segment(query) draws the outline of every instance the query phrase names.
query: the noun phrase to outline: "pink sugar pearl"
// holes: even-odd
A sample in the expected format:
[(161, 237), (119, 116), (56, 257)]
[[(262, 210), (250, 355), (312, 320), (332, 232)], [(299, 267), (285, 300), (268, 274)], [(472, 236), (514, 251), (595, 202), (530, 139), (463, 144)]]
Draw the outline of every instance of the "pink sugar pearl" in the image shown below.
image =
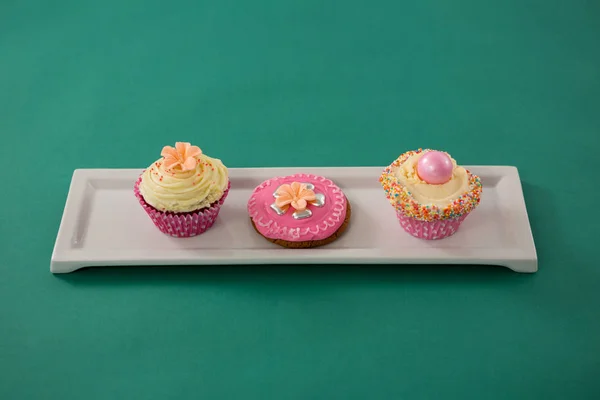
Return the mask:
[(446, 153), (438, 151), (429, 151), (422, 155), (417, 164), (417, 174), (422, 180), (429, 184), (443, 184), (447, 182), (451, 179), (453, 171), (453, 164), (451, 158)]

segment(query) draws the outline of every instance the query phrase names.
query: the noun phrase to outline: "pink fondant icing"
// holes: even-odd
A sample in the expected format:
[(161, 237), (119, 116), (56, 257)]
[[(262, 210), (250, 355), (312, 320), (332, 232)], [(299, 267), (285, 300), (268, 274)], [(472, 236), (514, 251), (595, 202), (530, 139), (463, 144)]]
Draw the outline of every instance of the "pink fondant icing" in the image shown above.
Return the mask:
[[(320, 240), (332, 236), (341, 226), (345, 220), (347, 207), (347, 200), (341, 189), (330, 180), (323, 177), (309, 174), (297, 174), (284, 177), (277, 177), (267, 180), (254, 189), (248, 203), (248, 212), (258, 231), (264, 236), (271, 239), (278, 239), (295, 242), (302, 241)], [(312, 216), (308, 218), (297, 220), (292, 217), (293, 209), (288, 210), (284, 215), (278, 215), (271, 207), (275, 200), (273, 194), (281, 184), (291, 184), (292, 182), (309, 183), (314, 184), (314, 193), (323, 193), (325, 197), (325, 204), (321, 208), (309, 204), (307, 208), (311, 210)]]

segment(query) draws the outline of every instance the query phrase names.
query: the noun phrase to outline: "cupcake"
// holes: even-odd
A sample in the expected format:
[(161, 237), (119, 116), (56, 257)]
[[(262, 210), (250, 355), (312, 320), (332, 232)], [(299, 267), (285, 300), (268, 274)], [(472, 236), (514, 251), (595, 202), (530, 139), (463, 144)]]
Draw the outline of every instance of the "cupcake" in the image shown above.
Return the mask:
[(248, 210), (251, 222), (255, 230), (262, 236), (273, 243), (288, 248), (310, 248), (326, 245), (336, 240), (346, 229), (349, 223), (351, 213), (348, 201), (341, 189), (330, 180), (320, 176), (309, 174), (297, 174), (289, 176), (277, 177), (265, 181), (255, 188), (248, 202)]
[(220, 160), (209, 157), (203, 154), (199, 147), (190, 145), (190, 143), (177, 142), (174, 148), (170, 146), (166, 146), (162, 149), (161, 158), (148, 167), (140, 176), (135, 183), (134, 188), (135, 195), (144, 209), (158, 229), (165, 234), (175, 237), (190, 237), (198, 235), (204, 232), (212, 226), (217, 218), (221, 207), (227, 196), (230, 186), (227, 169)]
[(431, 240), (440, 239), (453, 235), (468, 215), (479, 205), (482, 186), (480, 178), (464, 168), (457, 165), (456, 161), (446, 152), (421, 149), (417, 151), (410, 151), (403, 154), (384, 170), (379, 180), (383, 187), (386, 196), (396, 211), (397, 217), (404, 230), (415, 237)]

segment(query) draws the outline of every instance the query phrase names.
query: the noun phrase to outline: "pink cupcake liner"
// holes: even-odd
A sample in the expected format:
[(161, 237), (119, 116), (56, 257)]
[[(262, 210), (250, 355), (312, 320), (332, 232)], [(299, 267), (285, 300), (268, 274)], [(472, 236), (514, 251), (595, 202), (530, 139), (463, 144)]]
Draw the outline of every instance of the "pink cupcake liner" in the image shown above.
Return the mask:
[(139, 187), (141, 180), (141, 175), (137, 180), (134, 186), (134, 192), (139, 202), (151, 219), (156, 227), (163, 233), (177, 238), (192, 237), (203, 233), (213, 226), (218, 216), (220, 209), (228, 194), (231, 184), (229, 183), (227, 188), (220, 199), (207, 207), (197, 211), (185, 213), (162, 212), (157, 210), (146, 202), (140, 192)]
[(401, 210), (397, 210), (396, 213), (401, 226), (403, 227), (406, 232), (417, 238), (428, 240), (436, 240), (448, 237), (454, 234), (465, 219), (469, 213), (467, 213), (457, 217), (443, 220), (423, 221), (404, 215)]

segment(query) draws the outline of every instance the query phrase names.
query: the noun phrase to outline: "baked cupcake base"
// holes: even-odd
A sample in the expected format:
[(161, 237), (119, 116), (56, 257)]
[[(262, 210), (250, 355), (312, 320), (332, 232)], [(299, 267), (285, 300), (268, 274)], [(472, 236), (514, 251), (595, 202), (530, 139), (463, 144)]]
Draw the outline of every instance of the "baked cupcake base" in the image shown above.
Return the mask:
[(161, 232), (170, 236), (181, 238), (196, 236), (203, 233), (213, 226), (218, 216), (220, 209), (228, 194), (231, 184), (229, 183), (227, 188), (220, 199), (209, 206), (196, 211), (183, 213), (161, 212), (146, 202), (140, 192), (139, 187), (142, 177), (140, 176), (137, 180), (134, 186), (134, 193), (139, 202), (154, 224)]
[[(342, 190), (330, 180), (321, 176), (309, 174), (296, 174), (282, 177), (276, 177), (265, 181), (255, 188), (248, 202), (248, 210), (252, 226), (263, 237), (273, 243), (288, 248), (310, 248), (322, 246), (331, 243), (341, 236), (348, 227), (351, 214), (350, 206), (346, 197)], [(308, 201), (307, 207), (297, 210), (286, 203), (280, 203), (280, 196), (303, 196), (301, 186), (313, 194)], [(301, 191), (290, 194), (293, 187)], [(283, 208), (279, 208), (276, 204), (282, 204)]]
[(417, 238), (428, 240), (436, 240), (445, 238), (453, 235), (459, 228), (461, 224), (466, 218), (468, 214), (457, 217), (451, 219), (430, 221), (422, 221), (406, 216), (401, 211), (397, 210), (397, 217), (400, 224), (406, 232)]

